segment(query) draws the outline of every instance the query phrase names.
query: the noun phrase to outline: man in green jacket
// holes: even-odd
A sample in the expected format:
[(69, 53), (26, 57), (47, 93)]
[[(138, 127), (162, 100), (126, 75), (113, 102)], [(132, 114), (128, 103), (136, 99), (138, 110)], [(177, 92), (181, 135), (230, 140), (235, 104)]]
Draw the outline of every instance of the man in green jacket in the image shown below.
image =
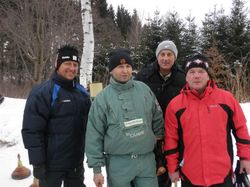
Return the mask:
[(129, 187), (132, 180), (136, 187), (157, 187), (158, 185), (155, 171), (156, 167), (153, 150), (157, 139), (163, 138), (164, 129), (163, 126), (163, 117), (161, 109), (151, 89), (143, 83), (132, 79), (132, 70), (133, 66), (131, 58), (128, 51), (124, 49), (120, 49), (111, 53), (109, 64), (109, 69), (111, 76), (110, 83), (103, 91), (98, 94), (93, 103), (89, 113), (86, 136), (86, 151), (88, 166), (93, 168), (94, 176), (94, 180), (96, 187), (101, 187), (104, 182), (104, 178), (101, 172), (101, 167), (105, 166), (107, 174), (107, 182), (109, 187)]

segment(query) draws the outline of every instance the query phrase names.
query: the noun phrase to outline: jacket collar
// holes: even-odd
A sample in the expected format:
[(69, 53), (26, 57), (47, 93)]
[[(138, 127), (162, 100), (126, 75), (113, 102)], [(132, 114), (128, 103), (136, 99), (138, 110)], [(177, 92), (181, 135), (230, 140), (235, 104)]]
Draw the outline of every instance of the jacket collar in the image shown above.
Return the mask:
[(115, 89), (119, 91), (124, 91), (129, 89), (134, 86), (134, 82), (131, 78), (128, 82), (124, 83), (121, 83), (117, 81), (111, 76), (110, 81), (110, 86)]
[(70, 80), (69, 80), (65, 78), (60, 75), (55, 71), (52, 76), (52, 80), (57, 84), (66, 89), (72, 89), (76, 87), (76, 79)]
[(204, 91), (202, 95), (199, 95), (199, 94), (196, 90), (192, 89), (189, 88), (188, 84), (188, 82), (185, 86), (181, 91), (181, 93), (187, 94), (188, 95), (192, 95), (200, 99), (204, 98), (205, 97), (206, 97), (211, 94), (213, 90), (217, 88), (217, 87), (214, 81), (213, 80), (209, 80), (207, 86)]

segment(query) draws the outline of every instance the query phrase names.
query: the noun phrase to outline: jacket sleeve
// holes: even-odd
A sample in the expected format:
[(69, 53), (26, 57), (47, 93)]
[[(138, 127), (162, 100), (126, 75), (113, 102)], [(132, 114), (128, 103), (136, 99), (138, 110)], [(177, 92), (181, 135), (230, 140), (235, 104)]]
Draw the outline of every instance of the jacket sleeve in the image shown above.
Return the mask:
[(167, 165), (168, 171), (172, 173), (176, 171), (178, 167), (178, 159), (179, 155), (178, 148), (178, 142), (179, 138), (178, 133), (178, 124), (177, 119), (175, 115), (173, 108), (172, 110), (171, 101), (166, 110), (165, 125), (165, 141), (164, 148), (166, 155)]
[(30, 164), (35, 165), (44, 164), (46, 161), (46, 154), (45, 150), (46, 146), (47, 125), (49, 117), (50, 106), (48, 102), (45, 97), (41, 94), (37, 93), (32, 93), (28, 98), (25, 106), (23, 118), (22, 135), (24, 145), (27, 150), (28, 148), (28, 152)]
[(104, 148), (104, 144), (105, 128), (106, 124), (105, 113), (102, 107), (104, 106), (98, 102), (98, 98), (95, 98), (95, 99), (90, 109), (87, 126), (86, 137), (85, 144), (85, 148), (87, 159), (87, 163), (90, 168), (93, 168), (95, 174), (96, 173), (100, 173), (101, 171), (101, 167), (105, 165)]
[(162, 111), (160, 106), (156, 98), (152, 92), (153, 98), (153, 117), (152, 121), (153, 131), (157, 138), (158, 139), (163, 139), (164, 133), (164, 123)]
[(236, 140), (237, 152), (237, 157), (238, 155), (241, 159), (245, 159), (250, 160), (250, 138), (247, 126), (245, 117), (241, 107), (236, 99), (234, 99), (233, 116), (233, 132)]

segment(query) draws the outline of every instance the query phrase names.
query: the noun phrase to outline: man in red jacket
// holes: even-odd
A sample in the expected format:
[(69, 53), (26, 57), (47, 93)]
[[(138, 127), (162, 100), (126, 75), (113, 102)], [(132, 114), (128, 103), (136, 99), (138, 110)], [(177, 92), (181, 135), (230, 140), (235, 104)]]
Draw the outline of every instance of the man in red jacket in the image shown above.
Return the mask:
[(210, 186), (217, 187), (233, 187), (232, 179), (233, 147), (232, 143), (231, 132), (233, 133), (236, 140), (237, 151), (237, 155), (240, 159), (240, 172), (245, 172), (250, 173), (250, 138), (246, 124), (246, 120), (242, 110), (237, 100), (227, 91), (217, 88), (216, 84), (211, 80), (208, 71), (209, 67), (208, 60), (204, 55), (196, 55), (187, 62), (185, 69), (187, 83), (180, 94), (171, 101), (166, 110), (165, 127), (165, 147), (168, 171), (171, 181), (175, 182), (181, 178), (182, 183), (182, 187), (206, 187)]

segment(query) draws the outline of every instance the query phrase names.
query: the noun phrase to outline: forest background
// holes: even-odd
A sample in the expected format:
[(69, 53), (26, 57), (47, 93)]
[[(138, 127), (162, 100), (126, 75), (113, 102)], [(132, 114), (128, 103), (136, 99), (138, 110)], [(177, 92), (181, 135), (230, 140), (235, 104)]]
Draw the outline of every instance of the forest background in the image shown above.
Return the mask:
[[(104, 86), (108, 83), (109, 73), (107, 68), (109, 53), (112, 49), (124, 47), (130, 50), (137, 71), (155, 60), (155, 50), (159, 42), (163, 40), (173, 40), (177, 46), (179, 52), (177, 62), (182, 68), (188, 58), (195, 53), (205, 53), (211, 60), (210, 66), (212, 70), (211, 74), (219, 86), (232, 92), (240, 102), (250, 101), (250, 14), (249, 7), (246, 7), (244, 0), (232, 0), (232, 7), (230, 13), (226, 15), (223, 8), (217, 9), (215, 6), (213, 11), (207, 12), (202, 20), (202, 24), (198, 26), (195, 21), (195, 17), (188, 15), (184, 18), (180, 17), (179, 12), (168, 10), (162, 17), (160, 11), (155, 10), (154, 15), (145, 21), (140, 18), (136, 9), (130, 14), (128, 10), (122, 4), (117, 7), (108, 6), (106, 0), (92, 0), (91, 3), (94, 31), (94, 49), (93, 74), (93, 82), (102, 82)], [(55, 54), (58, 47), (64, 44), (71, 44), (77, 46), (81, 53), (83, 45), (83, 31), (81, 14), (85, 11), (77, 0), (0, 0), (0, 94), (10, 97), (26, 98), (32, 86), (36, 85), (49, 78), (54, 69)]]

